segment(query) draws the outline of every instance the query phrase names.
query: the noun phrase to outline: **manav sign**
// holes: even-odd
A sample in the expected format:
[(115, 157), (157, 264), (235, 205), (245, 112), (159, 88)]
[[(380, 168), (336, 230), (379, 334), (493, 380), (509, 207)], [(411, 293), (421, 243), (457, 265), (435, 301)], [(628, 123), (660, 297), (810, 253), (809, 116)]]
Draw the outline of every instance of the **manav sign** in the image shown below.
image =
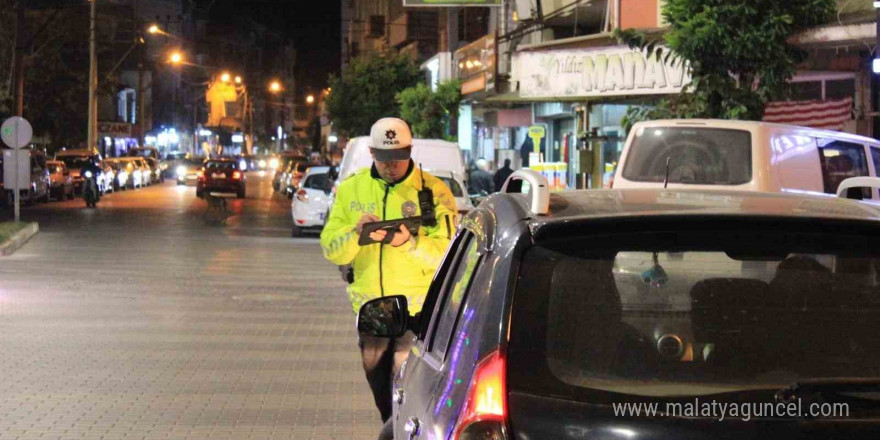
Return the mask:
[(630, 49), (624, 46), (592, 50), (568, 50), (525, 52), (519, 52), (514, 56), (515, 78), (520, 82), (520, 95), (524, 97), (589, 97), (678, 93), (690, 80), (686, 66), (680, 63), (667, 63), (655, 56), (648, 56), (642, 51)]

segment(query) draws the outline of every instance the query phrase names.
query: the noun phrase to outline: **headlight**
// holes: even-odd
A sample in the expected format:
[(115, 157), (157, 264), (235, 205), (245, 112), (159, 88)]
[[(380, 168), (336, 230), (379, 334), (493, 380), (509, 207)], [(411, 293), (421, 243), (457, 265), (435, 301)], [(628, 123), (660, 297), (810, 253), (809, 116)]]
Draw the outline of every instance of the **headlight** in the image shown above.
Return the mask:
[(277, 169), (279, 165), (279, 162), (277, 158), (274, 158), (270, 160), (269, 164), (270, 168), (275, 169)]
[(91, 178), (93, 175), (91, 171), (86, 171), (85, 173), (85, 177), (87, 178)]
[(186, 167), (181, 165), (176, 168), (176, 172), (177, 176), (181, 177), (185, 176), (187, 171)]
[(243, 170), (247, 170), (247, 163), (245, 160), (241, 160), (239, 163), (239, 167)]
[(265, 160), (260, 160), (258, 164), (260, 168), (265, 168), (267, 164)]

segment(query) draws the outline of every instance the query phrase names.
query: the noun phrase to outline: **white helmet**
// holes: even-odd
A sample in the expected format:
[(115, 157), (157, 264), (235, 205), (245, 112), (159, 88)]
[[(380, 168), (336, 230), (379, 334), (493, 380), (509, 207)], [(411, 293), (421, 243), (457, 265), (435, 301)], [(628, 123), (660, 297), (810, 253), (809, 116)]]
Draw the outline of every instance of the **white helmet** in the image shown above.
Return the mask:
[(379, 120), (373, 124), (370, 134), (371, 138), (371, 149), (375, 156), (376, 160), (381, 162), (390, 161), (407, 160), (411, 157), (412, 135), (410, 129), (406, 122), (398, 118), (387, 117)]

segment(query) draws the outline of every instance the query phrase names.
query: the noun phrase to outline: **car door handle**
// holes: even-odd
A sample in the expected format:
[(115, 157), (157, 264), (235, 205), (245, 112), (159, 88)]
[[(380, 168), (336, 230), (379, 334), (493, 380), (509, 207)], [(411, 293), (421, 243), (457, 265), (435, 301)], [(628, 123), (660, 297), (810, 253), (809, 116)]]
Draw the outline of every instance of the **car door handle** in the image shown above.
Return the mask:
[(403, 404), (405, 397), (405, 392), (403, 389), (399, 388), (395, 390), (394, 397), (394, 401), (399, 405)]
[(411, 440), (416, 438), (420, 435), (421, 431), (421, 425), (419, 420), (415, 417), (410, 417), (407, 421), (405, 425), (404, 429), (408, 436), (408, 439)]

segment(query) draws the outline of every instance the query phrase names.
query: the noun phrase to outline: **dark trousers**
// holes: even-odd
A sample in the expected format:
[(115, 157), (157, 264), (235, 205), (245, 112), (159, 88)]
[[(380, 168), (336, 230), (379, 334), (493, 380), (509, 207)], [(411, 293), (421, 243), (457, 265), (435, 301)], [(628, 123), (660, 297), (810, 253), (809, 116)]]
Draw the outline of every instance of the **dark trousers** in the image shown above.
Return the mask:
[(414, 334), (408, 330), (404, 335), (398, 338), (383, 338), (361, 335), (359, 342), (365, 374), (373, 395), (375, 403), (380, 413), (383, 424), (392, 416), (392, 395), (393, 379), (408, 356), (414, 340)]

